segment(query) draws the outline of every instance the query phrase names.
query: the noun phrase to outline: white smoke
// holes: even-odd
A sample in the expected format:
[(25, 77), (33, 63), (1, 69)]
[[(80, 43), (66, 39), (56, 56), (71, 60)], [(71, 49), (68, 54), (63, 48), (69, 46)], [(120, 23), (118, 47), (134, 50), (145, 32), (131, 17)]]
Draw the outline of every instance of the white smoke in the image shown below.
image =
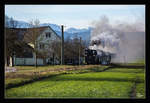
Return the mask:
[(97, 49), (95, 50), (99, 49), (107, 52), (112, 52), (112, 53), (116, 52), (117, 48), (118, 48), (120, 39), (119, 39), (117, 34), (115, 32), (111, 32), (108, 31), (100, 33), (100, 35), (93, 36), (91, 37), (91, 41), (94, 40), (100, 40), (101, 41), (101, 45), (99, 45), (91, 46), (92, 49)]
[(144, 23), (142, 26), (141, 22), (136, 22), (132, 24), (127, 23), (123, 23), (112, 25), (109, 23), (109, 19), (105, 16), (102, 16), (99, 21), (96, 21), (93, 23), (94, 27), (93, 31), (91, 33), (91, 42), (94, 40), (99, 40), (101, 43), (98, 45), (89, 46), (90, 49), (94, 49), (98, 51), (98, 50), (102, 50), (106, 52), (114, 53), (116, 54), (116, 58), (113, 59), (113, 62), (132, 62), (139, 59), (144, 58), (145, 46), (145, 30)]

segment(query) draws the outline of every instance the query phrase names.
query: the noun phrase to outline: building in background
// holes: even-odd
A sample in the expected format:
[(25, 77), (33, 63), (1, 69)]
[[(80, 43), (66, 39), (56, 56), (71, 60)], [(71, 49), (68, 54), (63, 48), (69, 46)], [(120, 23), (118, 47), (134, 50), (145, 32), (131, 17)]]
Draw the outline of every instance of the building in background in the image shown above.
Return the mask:
[[(15, 53), (14, 57), (13, 58), (9, 58), (9, 66), (16, 65), (34, 65), (36, 57), (37, 57), (37, 65), (55, 64), (59, 64), (60, 63), (59, 58), (57, 54), (53, 49), (54, 43), (56, 42), (60, 42), (61, 40), (61, 39), (53, 29), (49, 26), (42, 26), (44, 27), (28, 28), (10, 28), (13, 29), (15, 31), (18, 38), (18, 41), (22, 41), (26, 44), (23, 47), (23, 53), (19, 54), (20, 53)], [(33, 36), (35, 36), (31, 34), (35, 31), (32, 30), (38, 31), (38, 33), (36, 39), (36, 45), (37, 55), (35, 55), (34, 49), (35, 47), (32, 41)]]

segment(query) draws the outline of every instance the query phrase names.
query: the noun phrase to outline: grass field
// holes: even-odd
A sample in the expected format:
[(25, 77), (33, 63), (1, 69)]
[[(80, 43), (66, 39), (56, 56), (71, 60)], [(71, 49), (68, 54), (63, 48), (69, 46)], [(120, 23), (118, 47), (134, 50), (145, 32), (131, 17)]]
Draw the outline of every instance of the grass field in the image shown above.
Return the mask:
[[(69, 71), (64, 74), (58, 75), (51, 77), (45, 79), (21, 86), (16, 87), (8, 89), (5, 90), (5, 97), (8, 98), (59, 98), (132, 98), (130, 97), (139, 98), (145, 98), (145, 69), (143, 68), (111, 68), (101, 72), (101, 70), (104, 70), (105, 66), (100, 66), (102, 67), (88, 68), (90, 69), (77, 70)], [(132, 96), (131, 97), (132, 94), (136, 94)]]
[[(17, 70), (17, 72), (13, 72), (5, 73), (5, 88), (9, 88), (16, 85), (21, 84), (23, 84), (27, 82), (33, 81), (37, 81), (38, 79), (47, 77), (56, 75), (66, 73), (77, 73), (86, 72), (90, 72), (94, 70), (97, 68), (101, 67), (102, 68), (98, 70), (102, 70), (107, 67), (109, 66), (92, 65), (86, 65), (88, 66), (84, 65), (78, 66), (64, 65), (66, 66), (62, 65), (56, 65), (54, 66), (41, 66), (37, 68), (36, 68), (33, 66), (15, 66), (15, 67)], [(94, 69), (92, 68), (96, 68)]]

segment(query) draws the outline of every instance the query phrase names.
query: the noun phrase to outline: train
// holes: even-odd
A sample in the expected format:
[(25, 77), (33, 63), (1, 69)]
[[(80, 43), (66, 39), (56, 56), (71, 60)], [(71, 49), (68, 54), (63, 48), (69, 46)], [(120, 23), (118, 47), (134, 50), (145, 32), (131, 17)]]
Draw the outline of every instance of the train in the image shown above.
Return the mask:
[(111, 59), (114, 55), (114, 54), (107, 52), (101, 51), (103, 50), (97, 50), (99, 51), (95, 50), (94, 50), (86, 48), (85, 51), (85, 63), (88, 64), (98, 64), (109, 65), (111, 63)]

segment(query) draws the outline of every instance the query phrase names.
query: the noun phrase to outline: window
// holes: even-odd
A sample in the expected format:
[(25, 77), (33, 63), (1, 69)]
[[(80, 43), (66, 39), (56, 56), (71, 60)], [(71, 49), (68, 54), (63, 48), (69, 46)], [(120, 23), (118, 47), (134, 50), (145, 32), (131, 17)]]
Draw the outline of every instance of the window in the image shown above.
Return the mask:
[(46, 33), (46, 38), (50, 38), (51, 37), (51, 33), (49, 32)]
[(44, 49), (44, 44), (41, 44), (39, 45), (40, 49)]

